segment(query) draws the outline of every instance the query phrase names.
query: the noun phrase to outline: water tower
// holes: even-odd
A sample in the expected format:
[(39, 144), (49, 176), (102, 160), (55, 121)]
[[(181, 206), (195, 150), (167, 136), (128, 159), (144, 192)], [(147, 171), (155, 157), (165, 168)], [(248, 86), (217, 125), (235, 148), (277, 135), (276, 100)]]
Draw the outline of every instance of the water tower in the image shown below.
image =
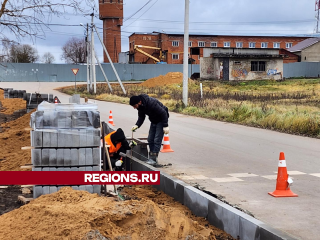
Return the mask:
[[(116, 63), (118, 62), (118, 56), (121, 51), (121, 27), (123, 24), (123, 0), (99, 0), (99, 17), (103, 22), (103, 41), (111, 58), (112, 61)], [(109, 62), (105, 54), (104, 55), (104, 62)]]

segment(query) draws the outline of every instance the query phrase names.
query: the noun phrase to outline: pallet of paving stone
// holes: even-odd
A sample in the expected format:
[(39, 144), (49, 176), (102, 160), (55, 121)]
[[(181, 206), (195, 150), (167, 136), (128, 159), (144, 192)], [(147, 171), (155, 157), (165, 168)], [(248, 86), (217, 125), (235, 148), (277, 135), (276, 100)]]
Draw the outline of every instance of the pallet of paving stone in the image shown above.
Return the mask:
[(101, 133), (100, 128), (89, 128), (85, 129), (79, 128), (81, 129), (39, 129), (31, 130), (30, 135), (31, 133), (31, 146), (37, 148), (77, 148), (96, 147), (100, 146)]
[(6, 98), (23, 98), (23, 97), (26, 92), (25, 90), (21, 90), (7, 89), (9, 90), (5, 91), (6, 95)]
[(56, 148), (58, 149), (53, 148), (31, 149), (31, 161), (34, 167), (70, 167), (93, 166), (101, 166), (101, 150), (99, 146), (94, 148)]
[(5, 88), (3, 89), (4, 93), (4, 98), (9, 98), (9, 91), (14, 89), (12, 88)]
[(88, 110), (84, 110), (64, 111), (65, 110), (57, 111), (39, 111), (39, 110), (33, 114), (32, 113), (31, 119), (32, 127), (36, 129), (53, 129), (57, 128), (62, 129), (71, 129), (88, 128), (92, 127), (93, 128), (100, 128), (100, 113), (97, 111)]
[[(97, 110), (97, 104), (51, 104), (44, 102), (38, 106), (37, 111), (32, 114), (30, 119), (31, 135), (31, 148), (32, 170), (35, 171), (101, 171), (101, 156), (100, 141), (101, 137), (100, 126), (100, 114)], [(34, 186), (34, 196), (35, 198), (41, 195), (57, 191), (64, 186)], [(96, 186), (72, 186), (77, 190), (86, 190), (91, 193), (100, 193), (100, 185)]]

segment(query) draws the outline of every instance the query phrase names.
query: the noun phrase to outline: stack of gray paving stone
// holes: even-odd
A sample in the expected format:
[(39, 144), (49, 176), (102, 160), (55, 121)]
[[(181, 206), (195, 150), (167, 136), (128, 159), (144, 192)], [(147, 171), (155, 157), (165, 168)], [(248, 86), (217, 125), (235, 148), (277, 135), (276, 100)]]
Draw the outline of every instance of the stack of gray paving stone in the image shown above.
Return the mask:
[[(31, 115), (30, 125), (33, 130), (31, 132), (31, 145), (33, 148), (31, 154), (33, 167), (32, 171), (101, 171), (100, 128), (100, 113), (98, 112), (96, 104), (56, 104), (44, 102), (38, 106), (37, 111)], [(34, 199), (41, 195), (55, 192), (64, 186), (34, 186)], [(76, 190), (86, 190), (91, 193), (100, 193), (101, 190), (99, 185), (85, 185), (81, 186), (70, 186)]]
[(3, 89), (4, 91), (4, 98), (9, 98), (9, 91), (13, 90), (13, 88), (5, 88)]

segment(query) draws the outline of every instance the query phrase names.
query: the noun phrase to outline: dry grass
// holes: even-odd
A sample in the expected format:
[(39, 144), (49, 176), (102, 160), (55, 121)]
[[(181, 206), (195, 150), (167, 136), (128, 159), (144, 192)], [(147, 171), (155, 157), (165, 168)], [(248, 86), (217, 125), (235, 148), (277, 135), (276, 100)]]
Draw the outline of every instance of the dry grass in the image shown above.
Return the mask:
[[(98, 84), (97, 89), (97, 95), (93, 95), (86, 92), (86, 86), (79, 87), (78, 90), (82, 96), (86, 96), (100, 100), (123, 103), (128, 104), (130, 96), (145, 93), (160, 100), (172, 111), (184, 114), (258, 127), (275, 130), (288, 133), (320, 138), (320, 79), (299, 79), (297, 80), (287, 80), (283, 82), (269, 81), (227, 82), (212, 82), (214, 81), (203, 82), (203, 98), (201, 98), (200, 93), (199, 83), (194, 83), (189, 84), (189, 96), (188, 107), (184, 107), (182, 103), (182, 84), (177, 84), (163, 87), (147, 88), (137, 84), (133, 84), (126, 86), (127, 95), (124, 95), (119, 85), (113, 85), (113, 93), (111, 94), (106, 84)], [(61, 89), (64, 92), (73, 94), (73, 87)]]

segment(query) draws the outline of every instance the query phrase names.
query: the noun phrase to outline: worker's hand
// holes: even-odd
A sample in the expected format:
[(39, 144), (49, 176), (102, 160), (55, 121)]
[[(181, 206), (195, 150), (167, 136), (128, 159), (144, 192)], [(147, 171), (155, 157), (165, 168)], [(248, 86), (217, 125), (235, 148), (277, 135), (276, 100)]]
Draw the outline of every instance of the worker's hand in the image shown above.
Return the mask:
[(138, 128), (138, 126), (136, 125), (134, 125), (131, 130), (133, 131), (131, 132), (135, 132)]
[(138, 144), (134, 141), (132, 141), (129, 145), (130, 148), (132, 148)]
[(163, 128), (164, 134), (169, 134), (169, 127), (165, 127)]
[(123, 162), (122, 160), (118, 160), (115, 164), (116, 167), (121, 167)]

